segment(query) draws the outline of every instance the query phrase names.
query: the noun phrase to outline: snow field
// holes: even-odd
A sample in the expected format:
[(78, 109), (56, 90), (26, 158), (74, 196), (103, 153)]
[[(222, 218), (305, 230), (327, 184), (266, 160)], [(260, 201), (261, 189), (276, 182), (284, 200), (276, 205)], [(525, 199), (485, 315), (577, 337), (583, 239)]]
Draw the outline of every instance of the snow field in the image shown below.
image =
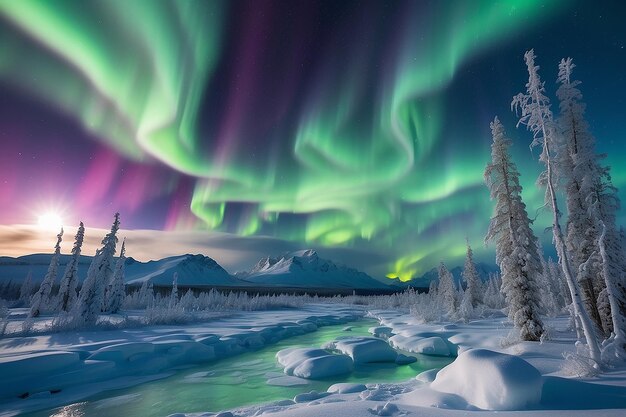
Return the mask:
[[(564, 353), (574, 353), (574, 333), (568, 329), (569, 318), (564, 316), (545, 320), (551, 338), (542, 343), (514, 341), (508, 337), (512, 326), (501, 316), (455, 324), (423, 323), (416, 317), (397, 311), (374, 311), (369, 313), (382, 324), (370, 330), (384, 338), (343, 336), (318, 348), (291, 348), (280, 351), (276, 358), (285, 368), (286, 375), (275, 373), (267, 375), (267, 384), (290, 386), (302, 384), (303, 378), (323, 378), (343, 368), (345, 372), (357, 363), (398, 362), (404, 357), (390, 346), (402, 340), (415, 350), (419, 344), (432, 347), (435, 353), (461, 352), (454, 362), (441, 370), (426, 371), (402, 383), (334, 384), (326, 392), (305, 390), (289, 399), (224, 411), (222, 415), (246, 417), (272, 413), (275, 417), (311, 417), (327, 416), (360, 417), (372, 415), (391, 416), (415, 415), (453, 417), (465, 415), (470, 411), (476, 416), (495, 411), (502, 417), (541, 415), (556, 417), (582, 416), (601, 417), (623, 416), (626, 408), (626, 369), (616, 369), (586, 381), (564, 378)], [(0, 393), (0, 414), (10, 415), (72, 402), (96, 392), (167, 376), (167, 371), (177, 366), (218, 359), (242, 352), (254, 350), (276, 339), (311, 331), (322, 325), (346, 323), (358, 317), (362, 311), (340, 305), (316, 305), (301, 309), (242, 313), (210, 322), (176, 328), (172, 326), (153, 326), (149, 328), (45, 335), (29, 338), (8, 338), (0, 340)], [(188, 414), (195, 417), (201, 415), (216, 416), (209, 412)], [(20, 398), (27, 386), (28, 398)]]

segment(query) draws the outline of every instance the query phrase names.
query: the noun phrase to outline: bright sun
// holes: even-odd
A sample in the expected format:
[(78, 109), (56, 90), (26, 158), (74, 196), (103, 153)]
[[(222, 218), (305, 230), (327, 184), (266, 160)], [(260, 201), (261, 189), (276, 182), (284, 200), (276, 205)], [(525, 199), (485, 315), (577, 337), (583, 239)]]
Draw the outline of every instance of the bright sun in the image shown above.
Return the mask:
[(59, 229), (63, 226), (63, 221), (60, 215), (56, 213), (52, 212), (47, 212), (38, 216), (38, 224), (41, 228), (52, 229)]

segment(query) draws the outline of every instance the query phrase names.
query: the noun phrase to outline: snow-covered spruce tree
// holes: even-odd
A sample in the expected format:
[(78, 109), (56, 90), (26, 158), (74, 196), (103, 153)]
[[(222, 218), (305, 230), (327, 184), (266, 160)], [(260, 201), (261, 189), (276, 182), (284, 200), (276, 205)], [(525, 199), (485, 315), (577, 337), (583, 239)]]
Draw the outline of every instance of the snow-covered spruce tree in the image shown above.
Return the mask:
[(480, 278), (473, 259), (473, 252), (468, 241), (467, 244), (467, 249), (466, 258), (462, 275), (463, 279), (466, 281), (467, 285), (464, 297), (467, 297), (472, 307), (476, 307), (478, 304), (482, 303), (482, 299), (480, 291)]
[[(144, 280), (139, 290), (138, 295), (138, 303), (141, 307), (146, 308), (147, 308), (149, 304), (148, 301), (148, 288), (149, 280)], [(154, 297), (152, 293), (151, 298)]]
[(543, 275), (542, 284), (539, 289), (540, 293), (540, 303), (544, 310), (544, 313), (553, 317), (559, 313), (562, 307), (561, 303), (559, 301), (559, 296), (558, 294), (560, 290), (559, 284), (556, 277), (553, 276), (548, 264), (543, 256), (541, 256), (541, 260)]
[(176, 271), (173, 276), (173, 284), (169, 302), (168, 306), (170, 310), (176, 308), (176, 307), (178, 303), (178, 283), (177, 285), (178, 278), (178, 274)]
[(75, 320), (84, 322), (86, 324), (92, 324), (96, 322), (103, 305), (105, 285), (109, 282), (113, 273), (112, 266), (117, 240), (116, 234), (119, 228), (119, 213), (116, 212), (111, 230), (102, 241), (103, 247), (97, 250), (88, 271), (87, 276), (83, 284), (76, 304), (72, 311)]
[(125, 273), (125, 240), (123, 240), (119, 256), (112, 279), (108, 287), (107, 308), (107, 312), (115, 314), (119, 311), (121, 307), (126, 294), (124, 281)]
[(624, 300), (621, 296), (620, 290), (622, 290), (623, 280), (626, 279), (623, 273), (619, 280), (612, 279), (610, 268), (612, 263), (616, 261), (610, 258), (606, 243), (607, 229), (605, 225), (601, 223), (602, 230), (599, 239), (599, 246), (603, 269), (603, 275), (606, 281), (606, 287), (600, 294), (607, 300), (599, 307), (606, 308), (603, 304), (608, 303), (610, 308), (613, 332), (611, 336), (606, 342), (603, 347), (602, 356), (606, 362), (622, 361), (626, 360), (626, 314), (623, 313), (624, 307)]
[(32, 271), (29, 271), (22, 284), (20, 288), (19, 301), (23, 304), (21, 305), (26, 305), (30, 306), (30, 299), (32, 295), (33, 288), (32, 277)]
[[(614, 323), (625, 323), (626, 307), (626, 285), (624, 281), (626, 274), (626, 260), (624, 256), (621, 233), (616, 224), (616, 213), (619, 209), (620, 203), (617, 193), (617, 189), (613, 186), (609, 168), (602, 166), (601, 161), (606, 155), (595, 154), (595, 139), (591, 134), (584, 115), (585, 106), (582, 102), (582, 94), (578, 88), (580, 81), (572, 80), (572, 72), (575, 67), (571, 58), (561, 60), (559, 67), (559, 88), (556, 93), (560, 100), (561, 115), (558, 122), (567, 145), (567, 152), (572, 162), (572, 184), (569, 189), (580, 201), (580, 205), (574, 207), (575, 212), (569, 212), (568, 226), (572, 223), (576, 230), (572, 233), (574, 242), (570, 242), (570, 234), (568, 229), (568, 248), (572, 247), (577, 261), (582, 262), (578, 272), (583, 294), (591, 287), (590, 297), (595, 297), (596, 310), (601, 328), (607, 336), (614, 330)], [(620, 311), (612, 312), (612, 305), (618, 306)], [(626, 333), (626, 327), (614, 333)], [(602, 243), (599, 236), (604, 233)]]
[(603, 326), (597, 303), (599, 294), (605, 287), (602, 277), (602, 266), (598, 246), (599, 231), (596, 226), (597, 213), (591, 213), (596, 199), (594, 191), (595, 184), (599, 182), (602, 172), (599, 162), (600, 156), (595, 153), (594, 148), (595, 140), (589, 131), (584, 115), (584, 106), (581, 93), (577, 87), (581, 82), (571, 80), (572, 71), (575, 66), (570, 58), (561, 60), (559, 67), (557, 96), (560, 101), (560, 115), (557, 121), (562, 140), (556, 156), (555, 168), (564, 190), (568, 215), (566, 226), (566, 244), (572, 269), (580, 286), (582, 300), (588, 313), (598, 328), (604, 331), (607, 337), (611, 330)]
[(504, 298), (500, 290), (501, 286), (501, 281), (498, 273), (490, 273), (487, 282), (483, 286), (483, 303), (487, 306), (494, 309), (500, 309), (504, 308), (505, 302)]
[(62, 311), (69, 312), (75, 302), (77, 297), (78, 271), (78, 266), (80, 259), (81, 250), (84, 238), (84, 226), (83, 222), (80, 222), (75, 238), (74, 245), (71, 252), (71, 257), (67, 265), (63, 276), (60, 283), (58, 298), (58, 303), (56, 307), (56, 311)]
[(446, 309), (447, 313), (451, 316), (455, 315), (458, 311), (459, 303), (457, 291), (454, 282), (454, 278), (443, 262), (441, 262), (438, 269), (438, 276), (439, 282), (437, 292), (440, 301), (443, 308)]
[(546, 188), (545, 196), (547, 205), (551, 208), (553, 215), (553, 237), (560, 265), (566, 278), (573, 302), (574, 312), (582, 327), (588, 347), (591, 359), (599, 364), (601, 360), (599, 348), (595, 333), (594, 325), (585, 308), (580, 295), (580, 288), (572, 271), (560, 222), (560, 213), (555, 190), (554, 153), (558, 146), (558, 140), (556, 128), (550, 108), (550, 101), (545, 95), (544, 83), (540, 79), (538, 72), (539, 67), (534, 64), (535, 57), (534, 50), (525, 52), (525, 60), (530, 78), (526, 86), (526, 93), (520, 93), (512, 99), (511, 107), (521, 113), (518, 125), (523, 124), (533, 133), (533, 140), (530, 147), (540, 146), (542, 150), (539, 160), (546, 166), (546, 170), (541, 173), (538, 179), (538, 183)]
[(540, 299), (537, 282), (542, 273), (537, 241), (530, 226), (531, 222), (521, 197), (522, 188), (519, 182), (519, 173), (509, 154), (509, 148), (512, 142), (505, 135), (504, 127), (496, 117), (491, 124), (493, 138), (492, 151), (492, 163), (485, 168), (484, 178), (492, 199), (497, 202), (489, 226), (485, 241), (495, 241), (496, 249), (496, 261), (501, 269), (502, 286), (501, 290), (505, 296), (509, 317), (520, 332), (521, 340), (538, 341), (544, 332), (543, 324), (539, 316), (539, 307)]
[(29, 313), (29, 317), (38, 317), (42, 310), (48, 310), (53, 307), (49, 305), (52, 288), (56, 279), (57, 275), (60, 253), (60, 245), (62, 241), (63, 231), (62, 227), (60, 232), (57, 236), (57, 241), (55, 247), (55, 251), (52, 257), (46, 274), (37, 292), (32, 299)]

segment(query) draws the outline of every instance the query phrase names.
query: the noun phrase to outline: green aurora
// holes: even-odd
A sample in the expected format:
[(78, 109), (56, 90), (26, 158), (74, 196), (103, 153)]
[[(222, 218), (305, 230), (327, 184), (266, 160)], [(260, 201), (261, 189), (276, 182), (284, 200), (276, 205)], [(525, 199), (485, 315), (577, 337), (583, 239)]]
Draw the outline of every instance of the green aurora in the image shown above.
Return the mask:
[[(115, 0), (85, 1), (24, 1), (0, 1), (1, 30), (0, 81), (44, 102), (76, 121), (103, 145), (136, 164), (164, 165), (175, 174), (194, 178), (188, 209), (197, 221), (176, 223), (175, 229), (223, 231), (245, 236), (268, 235), (308, 245), (327, 247), (358, 247), (387, 254), (388, 261), (381, 268), (387, 276), (403, 279), (422, 274), (441, 260), (456, 262), (465, 254), (465, 237), (486, 260), (492, 251), (481, 244), (492, 207), (481, 175), (489, 156), (488, 124), (480, 130), (462, 128), (471, 113), (451, 115), (451, 109), (480, 106), (479, 102), (462, 103), (456, 95), (460, 73), (476, 60), (502, 48), (522, 34), (548, 23), (571, 3), (563, 1), (516, 0), (504, 1), (362, 2), (336, 6), (306, 2), (247, 2)], [(529, 135), (510, 124), (507, 131), (521, 138), (518, 155), (530, 212), (541, 206), (542, 194), (533, 184), (538, 169), (527, 147)], [(332, 20), (328, 32), (314, 26), (300, 30), (313, 41), (284, 36), (306, 21), (307, 12), (319, 8), (318, 21)], [(514, 51), (519, 60), (506, 63), (522, 75), (522, 49)], [(525, 80), (522, 76), (510, 87), (522, 91)], [(549, 220), (540, 217), (535, 226), (540, 233)], [(498, 102), (500, 115), (508, 112), (507, 102)], [(484, 120), (493, 118), (491, 105)]]

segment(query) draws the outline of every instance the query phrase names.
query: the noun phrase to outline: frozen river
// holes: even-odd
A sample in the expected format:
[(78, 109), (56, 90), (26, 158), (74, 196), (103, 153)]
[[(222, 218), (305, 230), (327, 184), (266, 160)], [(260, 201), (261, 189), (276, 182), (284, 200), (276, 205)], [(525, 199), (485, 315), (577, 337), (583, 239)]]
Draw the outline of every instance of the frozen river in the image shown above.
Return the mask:
[[(290, 385), (272, 385), (267, 381), (282, 375), (282, 369), (274, 357), (279, 350), (290, 347), (318, 347), (328, 341), (345, 336), (366, 336), (368, 328), (379, 323), (373, 319), (363, 319), (353, 323), (322, 327), (312, 333), (288, 338), (253, 352), (249, 352), (203, 365), (189, 367), (179, 370), (170, 377), (124, 389), (112, 390), (64, 407), (45, 410), (30, 414), (30, 416), (152, 416), (165, 416), (178, 412), (190, 413), (223, 410), (254, 403), (290, 399), (300, 393), (313, 390), (324, 391), (331, 385), (338, 382), (366, 383), (406, 381), (424, 370), (443, 367), (452, 359), (417, 355), (418, 361), (408, 365), (399, 366), (393, 363), (369, 364), (358, 364), (352, 373), (324, 380), (309, 380), (290, 378)], [(350, 331), (345, 331), (347, 325)]]

